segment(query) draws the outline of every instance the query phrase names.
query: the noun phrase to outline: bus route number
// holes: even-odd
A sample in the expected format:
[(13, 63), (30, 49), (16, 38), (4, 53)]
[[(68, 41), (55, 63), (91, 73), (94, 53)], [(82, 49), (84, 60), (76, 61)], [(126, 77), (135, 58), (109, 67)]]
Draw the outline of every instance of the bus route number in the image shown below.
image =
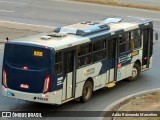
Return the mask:
[(38, 51), (34, 51), (34, 56), (42, 57), (43, 56), (43, 52)]

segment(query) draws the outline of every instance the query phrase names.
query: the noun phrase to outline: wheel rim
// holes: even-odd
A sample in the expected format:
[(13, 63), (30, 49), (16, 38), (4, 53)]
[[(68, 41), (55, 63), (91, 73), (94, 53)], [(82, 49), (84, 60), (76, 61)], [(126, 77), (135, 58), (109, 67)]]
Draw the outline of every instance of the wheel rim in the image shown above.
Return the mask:
[(132, 77), (134, 77), (135, 78), (138, 74), (138, 70), (135, 68), (133, 68), (132, 73)]

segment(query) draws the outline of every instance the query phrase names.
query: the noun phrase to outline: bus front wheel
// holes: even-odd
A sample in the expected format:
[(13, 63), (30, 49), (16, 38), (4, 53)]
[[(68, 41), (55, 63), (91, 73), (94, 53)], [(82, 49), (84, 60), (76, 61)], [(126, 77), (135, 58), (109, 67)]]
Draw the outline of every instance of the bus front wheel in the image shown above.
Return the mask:
[(86, 81), (83, 87), (82, 95), (80, 99), (82, 103), (83, 102), (84, 103), (90, 100), (92, 95), (93, 87), (93, 85), (91, 81)]
[(136, 63), (133, 67), (132, 72), (132, 76), (129, 77), (128, 80), (133, 81), (133, 80), (137, 80), (139, 78), (141, 70), (140, 66), (137, 64)]

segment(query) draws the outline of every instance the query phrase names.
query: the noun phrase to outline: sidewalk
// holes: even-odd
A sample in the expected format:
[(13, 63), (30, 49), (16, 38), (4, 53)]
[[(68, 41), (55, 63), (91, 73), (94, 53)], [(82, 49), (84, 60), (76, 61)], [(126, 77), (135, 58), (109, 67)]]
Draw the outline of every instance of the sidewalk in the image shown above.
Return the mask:
[[(103, 114), (100, 116), (104, 117), (100, 119), (103, 120), (160, 120), (160, 92), (160, 88), (159, 88), (151, 90), (145, 91), (144, 91), (131, 95), (128, 96), (117, 101), (106, 107)], [(114, 116), (110, 117), (107, 117), (107, 111), (119, 112), (121, 116), (121, 117)], [(132, 117), (126, 117), (125, 115), (125, 111), (126, 113), (126, 114), (131, 112)], [(147, 113), (151, 115), (152, 116), (146, 117), (145, 115)], [(123, 111), (125, 117), (124, 118), (121, 112)], [(155, 117), (157, 114), (159, 117)], [(144, 117), (142, 114), (144, 113)], [(133, 114), (136, 113), (137, 111), (137, 114)]]

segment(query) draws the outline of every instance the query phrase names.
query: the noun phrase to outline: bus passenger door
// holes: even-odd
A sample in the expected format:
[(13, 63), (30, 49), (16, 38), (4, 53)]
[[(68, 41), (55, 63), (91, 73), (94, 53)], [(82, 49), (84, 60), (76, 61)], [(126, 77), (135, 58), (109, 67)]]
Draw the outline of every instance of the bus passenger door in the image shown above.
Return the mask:
[(151, 29), (147, 28), (148, 29), (144, 29), (143, 34), (143, 52), (142, 65), (142, 69), (149, 68), (150, 53), (151, 39)]
[(116, 46), (117, 40), (116, 36), (115, 38), (110, 38), (112, 39), (108, 40), (108, 44), (107, 42), (108, 46), (107, 44), (108, 48), (109, 62), (108, 66), (109, 64), (109, 70), (107, 71), (108, 75), (107, 73), (108, 78), (107, 76), (108, 80), (108, 83), (116, 80), (117, 68), (116, 70), (117, 62), (117, 46), (116, 48), (117, 44)]
[(75, 76), (74, 70), (75, 72), (74, 67), (75, 69), (74, 65), (75, 66), (74, 60), (75, 62), (74, 58), (75, 59), (74, 57), (75, 51), (71, 50), (73, 51), (65, 52), (63, 55), (63, 61), (64, 65), (63, 63), (64, 68), (64, 72), (66, 75), (63, 85), (63, 96), (62, 100), (64, 100), (74, 97), (74, 90), (75, 86), (74, 82), (75, 84), (74, 77), (75, 79), (74, 75)]

